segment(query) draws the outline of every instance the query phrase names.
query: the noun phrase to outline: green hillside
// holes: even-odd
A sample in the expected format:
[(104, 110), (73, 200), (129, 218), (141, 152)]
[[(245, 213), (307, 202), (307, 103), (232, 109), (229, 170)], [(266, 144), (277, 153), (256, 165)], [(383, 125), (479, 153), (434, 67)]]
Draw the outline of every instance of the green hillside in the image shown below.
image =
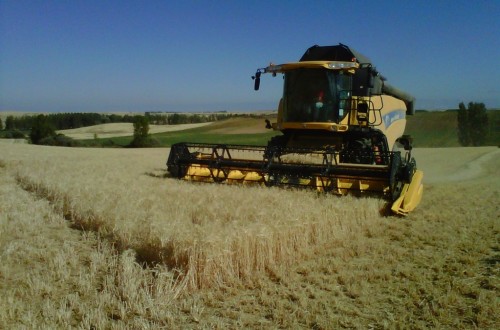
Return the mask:
[(457, 116), (455, 111), (447, 111), (431, 112), (421, 111), (423, 112), (418, 112), (413, 116), (407, 116), (407, 125), (405, 133), (410, 135), (414, 138), (413, 143), (415, 147), (456, 147), (460, 146), (457, 137)]
[[(281, 133), (270, 130), (266, 130), (262, 133), (238, 133), (238, 127), (244, 127), (246, 123), (253, 123), (254, 120), (250, 118), (239, 118), (236, 120), (224, 120), (215, 122), (211, 125), (179, 131), (152, 134), (151, 137), (155, 139), (161, 147), (167, 147), (179, 142), (211, 143), (222, 144), (237, 144), (260, 145), (265, 145), (270, 138)], [(124, 137), (119, 137), (91, 140), (86, 140), (90, 143), (98, 143), (102, 145), (109, 146), (111, 141), (113, 146), (127, 146), (132, 140), (132, 136), (126, 136)], [(230, 130), (235, 129), (236, 133), (230, 133), (224, 131)], [(264, 127), (264, 120), (262, 120), (261, 126)]]
[[(407, 116), (407, 123), (406, 134), (411, 135), (414, 139), (414, 147), (460, 147), (457, 136), (457, 111), (450, 110), (448, 111), (435, 111), (431, 112), (423, 111), (419, 111), (413, 116)], [(500, 111), (488, 110), (489, 126), (489, 134), (486, 145), (494, 146), (500, 144)]]

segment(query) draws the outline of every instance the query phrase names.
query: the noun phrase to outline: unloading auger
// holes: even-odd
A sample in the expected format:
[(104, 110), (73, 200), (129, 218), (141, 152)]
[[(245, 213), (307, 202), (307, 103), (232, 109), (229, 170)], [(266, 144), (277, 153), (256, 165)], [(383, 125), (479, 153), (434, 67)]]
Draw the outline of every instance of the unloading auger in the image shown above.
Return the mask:
[(283, 133), (274, 137), (264, 146), (188, 143), (177, 143), (172, 146), (167, 162), (168, 170), (173, 177), (195, 181), (306, 187), (342, 195), (349, 193), (378, 195), (388, 200), (390, 209), (397, 214), (406, 215), (420, 203), (423, 191), (423, 172), (417, 169), (415, 160), (411, 155), (412, 139), (404, 134), (406, 123), (406, 115), (414, 115), (414, 97), (387, 84), (368, 58), (343, 44), (334, 46), (313, 46), (306, 51), (299, 62), (272, 65), (259, 69), (253, 77), (255, 90), (259, 90), (261, 74), (284, 75), (284, 87), (275, 124), (266, 119), (266, 127)]

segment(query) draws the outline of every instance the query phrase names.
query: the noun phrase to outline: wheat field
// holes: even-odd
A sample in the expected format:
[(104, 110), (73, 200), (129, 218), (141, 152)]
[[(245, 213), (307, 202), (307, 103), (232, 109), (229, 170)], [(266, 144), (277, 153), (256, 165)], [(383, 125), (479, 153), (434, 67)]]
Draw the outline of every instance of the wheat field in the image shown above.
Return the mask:
[(424, 201), (415, 212), (404, 218), (380, 216), (382, 201), (372, 198), (339, 197), (289, 189), (192, 183), (168, 178), (164, 167), (169, 149), (87, 149), (48, 147), (0, 142), (0, 245), (2, 260), (0, 267), (0, 328), (131, 328), (302, 328), (325, 329), (350, 328), (498, 328), (499, 292), (499, 208), (500, 178), (498, 166), (500, 155), (498, 148), (416, 149), (415, 156), (425, 175)]

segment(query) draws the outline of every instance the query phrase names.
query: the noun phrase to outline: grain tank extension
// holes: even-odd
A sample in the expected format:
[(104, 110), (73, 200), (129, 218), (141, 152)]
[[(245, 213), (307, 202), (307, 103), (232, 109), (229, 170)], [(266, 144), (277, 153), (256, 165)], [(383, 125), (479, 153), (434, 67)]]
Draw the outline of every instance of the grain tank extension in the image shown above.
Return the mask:
[(253, 77), (255, 90), (259, 90), (261, 74), (281, 75), (284, 79), (283, 94), (279, 104), (276, 122), (266, 121), (266, 127), (282, 132), (270, 140), (266, 146), (229, 145), (194, 143), (179, 143), (172, 146), (167, 162), (168, 170), (173, 177), (196, 181), (306, 187), (337, 194), (355, 193), (360, 195), (374, 194), (385, 198), (392, 212), (403, 215), (408, 214), (420, 203), (423, 191), (423, 172), (417, 169), (415, 160), (411, 155), (411, 137), (404, 135), (407, 115), (414, 115), (414, 97), (387, 84), (368, 58), (345, 45), (340, 44), (335, 46), (314, 46), (309, 48), (299, 61), (260, 68)]

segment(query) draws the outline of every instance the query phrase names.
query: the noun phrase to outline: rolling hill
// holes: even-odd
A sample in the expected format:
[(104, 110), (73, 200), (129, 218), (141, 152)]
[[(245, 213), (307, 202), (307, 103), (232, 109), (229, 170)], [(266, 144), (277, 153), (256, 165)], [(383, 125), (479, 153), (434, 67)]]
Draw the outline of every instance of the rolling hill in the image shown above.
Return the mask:
[[(275, 113), (260, 118), (250, 117), (236, 117), (211, 123), (178, 125), (150, 125), (150, 134), (159, 142), (159, 146), (169, 146), (175, 143), (185, 141), (215, 143), (264, 145), (271, 137), (281, 133), (265, 129), (264, 118), (275, 121)], [(460, 147), (457, 136), (457, 112), (453, 110), (443, 111), (430, 111), (420, 110), (413, 116), (407, 116), (406, 134), (413, 136), (415, 147)], [(105, 124), (60, 131), (57, 132), (93, 146), (101, 145), (106, 146), (127, 146), (132, 139), (133, 129), (132, 124), (118, 123), (116, 124)], [(486, 142), (487, 146), (500, 146), (500, 110), (488, 110), (489, 124), (489, 135)]]
[[(414, 116), (408, 116), (407, 120), (406, 134), (411, 135), (414, 139), (414, 147), (460, 147), (457, 136), (457, 112), (452, 110), (448, 111), (435, 111), (431, 112), (425, 111), (417, 111)], [(485, 145), (496, 146), (500, 145), (500, 111), (488, 110), (489, 126), (489, 136)]]

